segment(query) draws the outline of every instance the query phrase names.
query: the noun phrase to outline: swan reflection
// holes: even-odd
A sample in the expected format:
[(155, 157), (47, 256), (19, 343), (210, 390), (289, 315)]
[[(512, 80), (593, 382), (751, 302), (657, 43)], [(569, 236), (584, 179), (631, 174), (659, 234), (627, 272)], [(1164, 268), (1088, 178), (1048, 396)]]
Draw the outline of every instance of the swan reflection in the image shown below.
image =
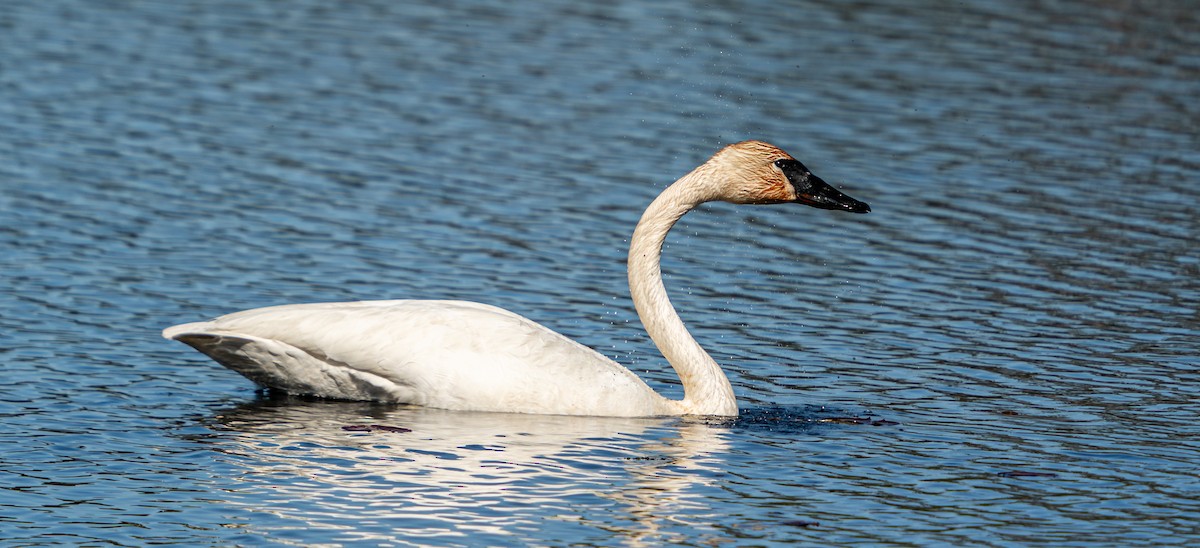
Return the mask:
[[(337, 540), (448, 541), (514, 542), (558, 529), (564, 539), (603, 532), (624, 544), (665, 541), (664, 522), (677, 532), (681, 523), (702, 536), (715, 513), (705, 492), (721, 478), (720, 454), (726, 452), (725, 428), (679, 418), (616, 418), (457, 412), (356, 402), (305, 401), (292, 398), (263, 399), (221, 413), (215, 417), (219, 449), (245, 470), (238, 479), (246, 486), (234, 494), (233, 502), (253, 512), (266, 512), (309, 528), (344, 528), (348, 522), (360, 525), (337, 533)], [(344, 426), (376, 424), (412, 429), (408, 433), (347, 431)]]

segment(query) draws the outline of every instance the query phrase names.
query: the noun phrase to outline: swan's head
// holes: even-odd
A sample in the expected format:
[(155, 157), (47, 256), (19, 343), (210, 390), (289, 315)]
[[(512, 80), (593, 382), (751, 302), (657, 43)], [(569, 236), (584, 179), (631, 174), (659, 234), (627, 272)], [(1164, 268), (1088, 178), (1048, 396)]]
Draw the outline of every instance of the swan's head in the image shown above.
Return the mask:
[(842, 193), (812, 173), (800, 162), (779, 148), (761, 141), (744, 141), (727, 146), (719, 151), (698, 170), (704, 172), (708, 180), (716, 182), (713, 199), (742, 204), (769, 204), (795, 202), (822, 209), (841, 210), (864, 214), (870, 211), (869, 206)]

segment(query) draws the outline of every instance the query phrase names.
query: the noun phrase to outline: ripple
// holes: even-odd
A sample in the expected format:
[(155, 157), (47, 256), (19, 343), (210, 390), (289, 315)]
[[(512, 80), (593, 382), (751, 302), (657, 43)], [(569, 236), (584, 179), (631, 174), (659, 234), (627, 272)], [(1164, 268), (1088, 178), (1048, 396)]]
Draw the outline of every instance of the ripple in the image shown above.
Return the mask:
[[(1065, 3), (1017, 8), (1001, 3), (921, 7), (868, 3), (822, 6), (639, 4), (507, 6), (362, 2), (336, 6), (304, 1), (286, 4), (65, 2), (11, 7), (0, 14), (0, 142), (9, 153), (0, 169), (0, 350), (7, 381), (0, 389), (0, 521), (10, 542), (97, 544), (683, 544), (734, 543), (1054, 545), (1195, 543), (1199, 345), (1195, 122), (1197, 15), (1186, 7)], [(257, 395), (249, 382), (157, 337), (162, 326), (268, 304), (377, 298), (463, 298), (504, 305), (625, 362), (663, 393), (680, 397), (678, 381), (640, 329), (624, 280), (625, 245), (643, 204), (723, 143), (761, 137), (791, 150), (822, 177), (872, 205), (872, 215), (848, 216), (791, 207), (706, 206), (682, 222), (668, 241), (664, 266), (669, 291), (692, 331), (728, 369), (744, 411), (736, 420), (641, 420), (485, 415)], [(413, 430), (346, 432), (361, 423)]]

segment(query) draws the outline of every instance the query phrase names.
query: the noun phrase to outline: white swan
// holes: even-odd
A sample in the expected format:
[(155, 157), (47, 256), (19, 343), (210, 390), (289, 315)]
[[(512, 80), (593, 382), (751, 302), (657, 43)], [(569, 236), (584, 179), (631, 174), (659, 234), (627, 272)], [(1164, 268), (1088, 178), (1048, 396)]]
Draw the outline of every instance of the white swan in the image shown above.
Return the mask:
[(647, 208), (633, 234), (628, 259), (628, 278), (633, 301), (647, 332), (679, 376), (686, 394), (680, 402), (662, 397), (629, 370), (597, 352), (512, 312), (488, 305), (459, 301), (400, 300), (288, 305), (255, 309), (222, 316), (211, 321), (178, 325), (162, 331), (164, 337), (184, 342), (260, 385), (289, 393), (341, 399), (387, 401), (455, 410), (603, 416), (738, 415), (733, 389), (720, 367), (691, 336), (670, 303), (661, 278), (660, 255), (668, 231), (687, 212), (705, 202), (718, 200), (741, 204), (800, 203), (819, 208), (867, 213), (869, 206), (837, 191), (779, 148), (758, 140), (729, 145), (663, 191)]

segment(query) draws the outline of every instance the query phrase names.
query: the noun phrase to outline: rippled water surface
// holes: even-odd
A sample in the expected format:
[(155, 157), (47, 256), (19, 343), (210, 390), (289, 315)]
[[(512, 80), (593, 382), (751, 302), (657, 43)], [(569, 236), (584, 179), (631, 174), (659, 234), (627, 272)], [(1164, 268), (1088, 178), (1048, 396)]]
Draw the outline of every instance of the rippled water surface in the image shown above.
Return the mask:
[[(9, 544), (152, 544), (611, 545), (708, 544), (1193, 545), (1200, 541), (1200, 251), (1200, 54), (1200, 14), (1186, 2), (1048, 2), (662, 3), (286, 2), (78, 2), (11, 4), (0, 12), (0, 535)], [(533, 318), (624, 363), (673, 398), (682, 390), (639, 326), (624, 284), (624, 246), (642, 207), (662, 188), (730, 141), (771, 140), (874, 210), (865, 216), (790, 207), (704, 206), (671, 234), (664, 263), (669, 291), (692, 330), (729, 372), (744, 414), (738, 420), (573, 418), (464, 413), (258, 394), (250, 382), (157, 333), (163, 326), (271, 304), (386, 298), (454, 298), (489, 302)], [(373, 424), (412, 430), (349, 431), (342, 427)]]

